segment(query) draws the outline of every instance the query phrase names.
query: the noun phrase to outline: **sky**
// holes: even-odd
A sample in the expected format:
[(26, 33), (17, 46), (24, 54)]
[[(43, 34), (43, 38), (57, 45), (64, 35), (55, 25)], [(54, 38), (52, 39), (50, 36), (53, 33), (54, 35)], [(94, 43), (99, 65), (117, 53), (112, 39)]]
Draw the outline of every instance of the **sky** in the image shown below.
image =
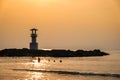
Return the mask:
[(120, 49), (120, 0), (0, 0), (0, 49), (11, 48), (29, 48), (29, 43), (31, 42), (30, 33), (31, 35), (30, 29), (33, 28), (37, 28), (38, 30), (37, 35), (38, 33), (37, 41), (39, 44), (39, 49), (70, 49), (74, 50), (81, 49), (85, 49), (89, 50), (93, 49), (112, 50)]

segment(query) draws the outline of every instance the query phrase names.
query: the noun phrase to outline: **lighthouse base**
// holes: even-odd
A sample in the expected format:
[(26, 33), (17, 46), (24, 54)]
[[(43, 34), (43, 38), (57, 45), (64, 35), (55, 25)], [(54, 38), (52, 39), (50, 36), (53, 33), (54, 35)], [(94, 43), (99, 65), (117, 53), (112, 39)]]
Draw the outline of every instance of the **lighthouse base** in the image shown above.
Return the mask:
[(30, 43), (30, 49), (34, 50), (38, 50), (38, 43)]

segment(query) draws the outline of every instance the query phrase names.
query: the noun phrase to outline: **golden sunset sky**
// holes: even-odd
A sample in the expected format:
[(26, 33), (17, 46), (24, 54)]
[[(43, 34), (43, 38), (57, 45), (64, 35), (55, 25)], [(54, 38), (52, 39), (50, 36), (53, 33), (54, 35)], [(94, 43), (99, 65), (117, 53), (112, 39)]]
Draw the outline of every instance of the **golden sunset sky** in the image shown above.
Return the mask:
[(30, 35), (30, 29), (34, 27), (38, 29), (39, 31), (37, 32), (38, 34), (37, 42), (39, 43), (39, 48), (56, 49), (75, 49), (73, 50), (82, 49), (100, 49), (107, 50), (120, 49), (120, 0), (0, 0), (0, 49), (9, 48), (22, 48), (26, 47), (29, 48), (29, 44), (31, 40)]

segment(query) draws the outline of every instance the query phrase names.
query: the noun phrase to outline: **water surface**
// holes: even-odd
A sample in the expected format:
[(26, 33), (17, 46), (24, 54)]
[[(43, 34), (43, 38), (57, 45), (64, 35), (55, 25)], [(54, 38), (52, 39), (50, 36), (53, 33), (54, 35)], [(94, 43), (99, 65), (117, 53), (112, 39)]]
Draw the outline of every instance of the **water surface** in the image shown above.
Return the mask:
[[(67, 80), (65, 79), (70, 80), (120, 80), (120, 67), (119, 69), (120, 63), (120, 51), (109, 51), (110, 55), (109, 56), (97, 57), (78, 57), (60, 58), (42, 57), (40, 57), (40, 62), (38, 62), (38, 57), (30, 58), (32, 57), (0, 57), (0, 80)], [(62, 62), (59, 61), (62, 60)]]

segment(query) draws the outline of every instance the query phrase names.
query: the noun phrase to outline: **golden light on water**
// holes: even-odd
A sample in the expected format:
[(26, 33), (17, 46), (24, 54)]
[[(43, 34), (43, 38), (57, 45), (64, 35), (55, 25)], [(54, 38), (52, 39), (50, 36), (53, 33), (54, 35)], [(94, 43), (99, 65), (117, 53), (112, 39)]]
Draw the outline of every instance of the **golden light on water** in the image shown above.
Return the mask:
[(29, 74), (29, 78), (25, 79), (28, 80), (34, 80), (43, 79), (43, 73), (37, 72), (33, 72)]
[(44, 50), (53, 50), (51, 49), (41, 49)]
[(32, 62), (36, 64), (37, 62), (38, 64), (38, 60), (32, 60)]
[(47, 60), (43, 58), (42, 58), (39, 63), (38, 58), (40, 57), (35, 57), (31, 58), (31, 61), (25, 64), (26, 63), (22, 63), (25, 65), (25, 69), (32, 70), (36, 70), (34, 71), (28, 71), (28, 75), (27, 73), (25, 77), (27, 78), (24, 80), (35, 80), (42, 79), (40, 80), (44, 79), (44, 77), (43, 73), (38, 71), (37, 73), (37, 70), (45, 70), (46, 66), (49, 66), (47, 64)]
[[(32, 57), (32, 61), (28, 64), (31, 66), (31, 69), (36, 69), (34, 70), (41, 69), (45, 69), (46, 67), (47, 65), (48, 67), (48, 60), (44, 59), (43, 57), (39, 59), (41, 60), (39, 62), (38, 58), (40, 57), (34, 57), (33, 59)], [(27, 66), (28, 66), (28, 65), (27, 64)]]

